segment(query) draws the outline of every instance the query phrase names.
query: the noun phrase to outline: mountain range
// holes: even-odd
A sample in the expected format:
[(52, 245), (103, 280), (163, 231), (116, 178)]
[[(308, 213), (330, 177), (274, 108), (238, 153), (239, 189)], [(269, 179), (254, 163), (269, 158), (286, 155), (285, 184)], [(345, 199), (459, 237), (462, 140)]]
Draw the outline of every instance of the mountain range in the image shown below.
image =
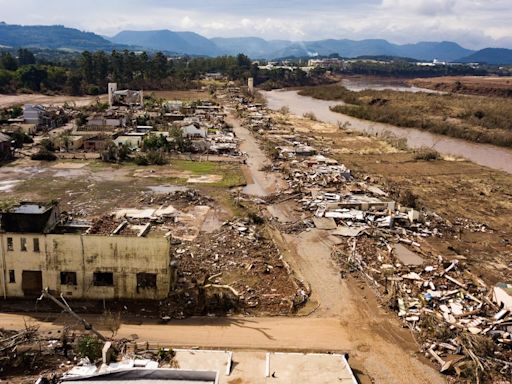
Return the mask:
[(193, 32), (178, 32), (167, 30), (141, 31), (123, 31), (112, 37), (104, 37), (96, 34), (62, 26), (25, 26), (0, 23), (0, 46), (13, 47), (29, 47), (72, 50), (81, 51), (85, 50), (142, 49), (156, 51), (164, 51), (168, 53), (209, 56), (245, 54), (253, 59), (271, 59), (293, 57), (304, 57), (325, 56), (336, 54), (346, 58), (353, 58), (363, 56), (383, 56), (404, 57), (429, 61), (436, 59), (451, 62), (476, 62), (499, 65), (512, 63), (512, 50), (503, 48), (488, 48), (478, 51), (469, 50), (454, 42), (423, 42), (402, 45), (391, 43), (382, 39), (351, 40), (347, 39), (330, 39), (310, 41), (268, 40), (257, 37), (224, 38), (220, 37), (210, 39)]

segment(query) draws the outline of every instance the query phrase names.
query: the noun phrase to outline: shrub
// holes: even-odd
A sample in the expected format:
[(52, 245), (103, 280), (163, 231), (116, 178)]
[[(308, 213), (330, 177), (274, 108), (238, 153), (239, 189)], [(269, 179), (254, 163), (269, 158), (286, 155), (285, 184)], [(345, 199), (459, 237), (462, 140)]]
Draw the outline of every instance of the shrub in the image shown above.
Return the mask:
[(25, 144), (29, 144), (34, 142), (34, 140), (29, 136), (23, 132), (15, 132), (11, 135), (11, 139), (15, 142), (14, 145), (17, 148), (22, 148), (24, 143)]
[(418, 204), (418, 199), (416, 195), (414, 194), (409, 190), (404, 190), (400, 192), (398, 201), (403, 205), (410, 208), (416, 208)]
[(441, 157), (439, 153), (435, 150), (431, 148), (421, 148), (417, 150), (416, 150), (414, 156), (415, 160), (421, 160), (430, 161), (439, 160)]
[(149, 151), (148, 153), (142, 154), (137, 155), (134, 159), (135, 164), (142, 166), (153, 165), (164, 165), (168, 163), (163, 151)]
[(46, 150), (51, 152), (55, 151), (55, 146), (52, 140), (44, 138), (40, 143), (41, 146)]
[(303, 117), (313, 121), (318, 121), (317, 117), (316, 116), (313, 112), (307, 112), (303, 114)]
[(31, 155), (31, 159), (34, 160), (50, 161), (54, 161), (57, 160), (57, 156), (52, 152), (44, 148), (42, 148), (36, 153)]
[(87, 357), (92, 362), (93, 362), (102, 356), (102, 342), (95, 337), (89, 335), (85, 335), (80, 337), (77, 344), (78, 354), (82, 357)]
[(149, 165), (148, 159), (147, 159), (145, 155), (139, 154), (134, 158), (135, 165), (136, 164), (140, 166), (145, 166)]

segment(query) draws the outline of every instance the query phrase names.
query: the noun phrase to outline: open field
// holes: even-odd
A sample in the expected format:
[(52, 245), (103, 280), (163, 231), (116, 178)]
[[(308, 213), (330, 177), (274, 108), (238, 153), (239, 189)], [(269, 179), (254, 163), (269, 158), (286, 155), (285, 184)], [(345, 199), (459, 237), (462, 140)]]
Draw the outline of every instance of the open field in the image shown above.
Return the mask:
[[(94, 103), (98, 100), (102, 102), (107, 102), (107, 95), (93, 96), (80, 96), (58, 95), (52, 96), (34, 93), (32, 94), (0, 95), (0, 108), (10, 107), (16, 105), (31, 104), (54, 105), (73, 104), (79, 107), (88, 105)], [(146, 96), (153, 94), (157, 97), (170, 100), (182, 100), (187, 101), (204, 100), (208, 100), (212, 97), (209, 92), (197, 90), (183, 91), (152, 91), (148, 90), (144, 92)]]
[(17, 201), (40, 201), (59, 200), (63, 209), (70, 212), (79, 211), (82, 215), (97, 216), (116, 208), (132, 203), (138, 204), (138, 200), (153, 187), (166, 186), (181, 186), (194, 188), (207, 192), (212, 191), (224, 201), (229, 193), (228, 188), (246, 184), (238, 163), (195, 162), (184, 160), (173, 160), (169, 165), (141, 167), (129, 163), (121, 165), (111, 164), (95, 161), (68, 160), (51, 163), (20, 159), (0, 169), (0, 187), (2, 191), (0, 198), (0, 205)]
[(50, 96), (42, 94), (19, 94), (17, 95), (0, 95), (0, 108), (4, 108), (16, 105), (29, 104), (56, 105), (62, 105), (66, 103), (70, 104), (74, 104), (77, 106), (86, 106), (95, 102), (99, 99), (103, 102), (107, 101), (107, 95), (95, 96), (70, 96), (66, 95)]
[(371, 91), (353, 92), (339, 86), (326, 86), (303, 89), (299, 95), (310, 96), (318, 99), (340, 101), (344, 103), (332, 108), (333, 112), (337, 112), (358, 118), (408, 128), (415, 128), (480, 143), (488, 143), (508, 147), (512, 146), (512, 108), (509, 102), (503, 98), (491, 97), (428, 94), (424, 93), (409, 93), (393, 91)]
[(418, 87), (431, 89), (438, 91), (474, 95), (502, 97), (508, 98), (512, 97), (512, 77), (480, 77), (474, 76), (452, 77), (421, 78), (407, 81), (410, 84)]

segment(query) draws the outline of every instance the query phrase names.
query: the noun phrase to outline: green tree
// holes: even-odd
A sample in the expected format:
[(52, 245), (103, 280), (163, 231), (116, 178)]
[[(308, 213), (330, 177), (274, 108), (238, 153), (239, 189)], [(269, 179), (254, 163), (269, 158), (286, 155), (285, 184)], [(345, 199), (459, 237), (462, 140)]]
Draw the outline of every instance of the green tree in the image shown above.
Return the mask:
[(67, 80), (66, 86), (67, 86), (72, 96), (73, 95), (81, 95), (82, 93), (82, 76), (77, 72), (73, 71), (68, 75)]
[(0, 93), (9, 93), (13, 91), (14, 91), (15, 86), (14, 85), (14, 77), (12, 73), (12, 72), (6, 70), (0, 69)]
[(18, 51), (18, 60), (19, 66), (32, 65), (36, 63), (36, 60), (34, 54), (30, 51), (28, 49), (20, 48)]
[(48, 76), (47, 70), (43, 67), (35, 65), (27, 65), (19, 68), (16, 72), (16, 76), (22, 87), (28, 88), (35, 91), (41, 91), (41, 85), (47, 80)]
[(18, 67), (18, 63), (16, 59), (8, 52), (3, 52), (0, 57), (0, 65), (3, 69), (11, 71), (15, 71)]

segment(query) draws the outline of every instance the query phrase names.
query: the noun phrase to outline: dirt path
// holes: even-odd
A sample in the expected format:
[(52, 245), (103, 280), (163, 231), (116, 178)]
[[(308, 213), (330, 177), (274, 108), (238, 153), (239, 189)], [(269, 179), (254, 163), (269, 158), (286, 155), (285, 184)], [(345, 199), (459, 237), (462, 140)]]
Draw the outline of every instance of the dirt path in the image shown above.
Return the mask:
[[(347, 321), (334, 318), (247, 318), (234, 317), (230, 318), (196, 318), (174, 322), (164, 325), (132, 319), (125, 320), (118, 332), (117, 337), (131, 339), (180, 348), (190, 347), (265, 350), (312, 351), (328, 351), (349, 352), (351, 364), (358, 372), (364, 370), (377, 383), (445, 383), (433, 369), (421, 363), (413, 356), (407, 353), (396, 343), (382, 341), (364, 324), (369, 319), (361, 318), (362, 325), (355, 327)], [(35, 317), (12, 314), (0, 314), (0, 323), (2, 327), (13, 329), (24, 329), (25, 323), (39, 326), (41, 331), (49, 331), (54, 332), (62, 328), (63, 324), (77, 323), (67, 315), (39, 314)], [(87, 320), (101, 330), (99, 316), (84, 316)], [(360, 373), (359, 377), (362, 383), (371, 383), (367, 376)], [(384, 328), (378, 331), (385, 334)]]
[[(402, 328), (393, 316), (381, 309), (372, 291), (352, 279), (345, 280), (341, 278), (331, 256), (332, 247), (338, 240), (323, 231), (315, 229), (296, 235), (276, 234), (286, 253), (286, 259), (300, 278), (309, 284), (311, 290), (312, 312), (307, 318), (269, 319), (250, 319), (251, 324), (257, 324), (262, 335), (252, 339), (257, 342), (263, 336), (268, 337), (266, 349), (275, 344), (283, 348), (319, 348), (344, 350), (350, 352), (357, 370), (365, 373), (359, 375), (361, 382), (390, 383), (445, 383), (444, 379), (433, 369), (414, 356), (417, 348), (410, 333)], [(271, 192), (273, 188), (283, 182), (276, 173), (269, 174), (261, 171), (262, 166), (269, 161), (252, 134), (235, 119), (231, 119), (237, 136), (243, 140), (241, 150), (247, 153), (247, 170), (253, 182), (243, 191), (250, 195), (263, 196)], [(270, 205), (269, 213), (281, 221), (293, 221), (297, 219), (287, 205)], [(248, 331), (236, 329), (236, 333)]]
[(265, 153), (260, 148), (249, 130), (241, 126), (238, 120), (231, 116), (227, 118), (227, 122), (233, 125), (234, 131), (237, 137), (243, 141), (240, 144), (240, 151), (248, 154), (246, 161), (246, 166), (244, 171), (248, 174), (248, 183), (243, 192), (249, 195), (261, 197), (269, 195), (271, 193), (278, 191), (280, 186), (282, 186), (282, 181), (278, 179), (274, 173), (265, 172), (261, 170), (265, 165), (271, 164)]

